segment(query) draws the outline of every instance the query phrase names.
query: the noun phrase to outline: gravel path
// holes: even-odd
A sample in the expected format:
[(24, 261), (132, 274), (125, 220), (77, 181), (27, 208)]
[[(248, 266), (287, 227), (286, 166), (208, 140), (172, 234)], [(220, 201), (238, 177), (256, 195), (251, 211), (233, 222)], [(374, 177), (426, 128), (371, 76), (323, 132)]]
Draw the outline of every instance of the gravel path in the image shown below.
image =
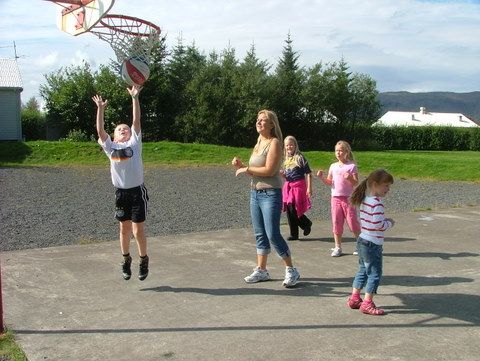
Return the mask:
[[(114, 217), (114, 194), (108, 167), (87, 167), (60, 168), (47, 167), (33, 168), (0, 168), (0, 212), (2, 232), (0, 238), (0, 251), (13, 250), (105, 241), (117, 239), (118, 224)], [(147, 236), (159, 236), (193, 232), (246, 227), (250, 226), (248, 199), (248, 181), (246, 177), (235, 178), (233, 169), (225, 167), (189, 168), (147, 167), (145, 173), (146, 185), (150, 195), (149, 212), (146, 225)], [(385, 200), (388, 213), (408, 212), (416, 209), (435, 208), (480, 204), (480, 184), (457, 182), (424, 182), (396, 180), (391, 193)], [(315, 179), (313, 208), (308, 214), (317, 222), (322, 222), (324, 227), (329, 227), (329, 189)]]

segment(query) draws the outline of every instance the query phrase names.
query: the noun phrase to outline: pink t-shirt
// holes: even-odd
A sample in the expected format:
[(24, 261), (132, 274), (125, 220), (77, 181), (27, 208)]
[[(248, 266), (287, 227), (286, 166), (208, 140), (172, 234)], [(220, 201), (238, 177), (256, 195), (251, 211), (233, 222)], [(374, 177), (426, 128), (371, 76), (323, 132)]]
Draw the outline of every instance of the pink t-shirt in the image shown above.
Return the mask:
[(350, 181), (344, 178), (345, 177), (345, 173), (358, 174), (357, 167), (355, 163), (351, 162), (352, 163), (343, 164), (339, 162), (331, 164), (328, 174), (328, 178), (332, 178), (331, 195), (334, 196), (350, 196), (352, 193), (354, 188)]

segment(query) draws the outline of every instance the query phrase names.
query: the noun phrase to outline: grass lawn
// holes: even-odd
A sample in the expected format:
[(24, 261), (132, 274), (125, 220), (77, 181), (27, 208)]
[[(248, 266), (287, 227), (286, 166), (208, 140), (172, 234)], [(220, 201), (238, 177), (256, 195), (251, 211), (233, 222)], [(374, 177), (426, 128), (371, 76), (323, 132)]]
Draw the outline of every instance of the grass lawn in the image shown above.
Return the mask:
[[(384, 151), (369, 152), (354, 151), (355, 156), (361, 175), (366, 175), (371, 171), (377, 168), (384, 168), (391, 172), (395, 178), (452, 181), (480, 181), (480, 152), (464, 151)], [(105, 156), (100, 148), (95, 142), (47, 141), (32, 141), (30, 142), (0, 142), (0, 166), (89, 166), (93, 165), (104, 166), (108, 164)], [(229, 166), (232, 158), (238, 155), (242, 160), (247, 160), (252, 148), (240, 148), (224, 146), (197, 144), (189, 144), (174, 142), (154, 142), (143, 144), (143, 159), (146, 166)], [(330, 164), (335, 161), (334, 152), (314, 151), (304, 152), (313, 170), (322, 169), (327, 170)]]

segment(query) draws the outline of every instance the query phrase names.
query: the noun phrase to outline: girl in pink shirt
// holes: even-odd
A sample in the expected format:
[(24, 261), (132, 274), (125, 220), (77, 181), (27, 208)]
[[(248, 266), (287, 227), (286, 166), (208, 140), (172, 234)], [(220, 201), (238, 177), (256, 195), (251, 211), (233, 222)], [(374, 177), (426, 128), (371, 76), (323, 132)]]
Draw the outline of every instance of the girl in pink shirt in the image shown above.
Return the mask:
[(349, 198), (358, 182), (358, 173), (356, 164), (349, 143), (345, 141), (338, 141), (335, 147), (335, 156), (339, 162), (331, 164), (326, 178), (322, 169), (317, 172), (317, 176), (327, 185), (331, 187), (331, 215), (335, 245), (330, 256), (337, 257), (342, 255), (342, 241), (343, 229), (345, 221), (356, 239), (360, 232), (360, 226), (355, 206), (349, 203)]

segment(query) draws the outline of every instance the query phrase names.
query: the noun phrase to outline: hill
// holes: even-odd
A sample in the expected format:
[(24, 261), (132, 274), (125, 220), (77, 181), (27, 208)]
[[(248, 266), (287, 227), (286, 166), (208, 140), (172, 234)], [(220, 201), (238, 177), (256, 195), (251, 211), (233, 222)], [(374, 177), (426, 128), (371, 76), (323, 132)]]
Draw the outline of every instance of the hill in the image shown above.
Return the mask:
[(434, 112), (461, 113), (477, 122), (480, 122), (480, 91), (465, 93), (443, 92), (409, 93), (411, 92), (399, 91), (401, 92), (385, 92), (379, 94), (379, 100), (382, 106), (381, 115), (390, 110), (403, 111), (418, 111), (421, 106), (425, 107), (427, 111)]

